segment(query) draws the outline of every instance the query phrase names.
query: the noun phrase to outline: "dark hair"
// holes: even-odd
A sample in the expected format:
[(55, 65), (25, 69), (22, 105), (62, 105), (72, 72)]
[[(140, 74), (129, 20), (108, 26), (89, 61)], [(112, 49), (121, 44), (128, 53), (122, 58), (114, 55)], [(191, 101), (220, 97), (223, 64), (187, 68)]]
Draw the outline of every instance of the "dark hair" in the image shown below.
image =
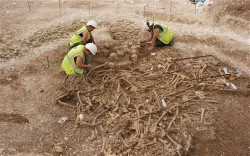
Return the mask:
[(150, 27), (149, 24), (149, 20), (146, 20), (146, 23), (148, 27)]

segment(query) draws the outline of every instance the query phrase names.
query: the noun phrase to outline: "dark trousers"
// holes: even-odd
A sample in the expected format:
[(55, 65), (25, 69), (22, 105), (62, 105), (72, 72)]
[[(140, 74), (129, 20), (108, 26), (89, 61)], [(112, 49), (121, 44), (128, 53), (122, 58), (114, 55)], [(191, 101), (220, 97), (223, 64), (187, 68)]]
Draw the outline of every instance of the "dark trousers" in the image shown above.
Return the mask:
[[(76, 43), (71, 46), (70, 46), (69, 50), (70, 50), (75, 47), (79, 45), (85, 45), (81, 42), (78, 42)], [(85, 43), (92, 43), (93, 42), (92, 39), (90, 39)]]
[(156, 39), (156, 44), (155, 42), (156, 47), (170, 46), (173, 46), (174, 44), (174, 37), (170, 42), (169, 44), (165, 44), (158, 39)]

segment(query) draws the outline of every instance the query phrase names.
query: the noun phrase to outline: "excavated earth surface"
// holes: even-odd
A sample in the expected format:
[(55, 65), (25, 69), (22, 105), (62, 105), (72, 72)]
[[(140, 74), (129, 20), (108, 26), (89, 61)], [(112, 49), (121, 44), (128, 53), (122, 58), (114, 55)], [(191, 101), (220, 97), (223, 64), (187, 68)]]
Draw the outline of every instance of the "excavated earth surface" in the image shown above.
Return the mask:
[[(1, 0), (0, 41), (0, 155), (31, 156), (49, 156), (70, 155), (74, 156), (97, 155), (103, 156), (118, 155), (160, 155), (167, 156), (188, 155), (221, 156), (250, 155), (250, 77), (250, 34), (249, 30), (250, 4), (247, 0), (236, 1), (232, 0), (214, 0), (213, 4), (201, 12), (197, 12), (194, 5), (187, 0), (157, 0), (153, 1), (145, 0), (124, 0), (116, 1), (112, 0), (94, 1), (63, 0), (59, 1), (46, 0), (42, 1), (10, 0)], [(98, 54), (91, 58), (92, 67), (88, 75), (67, 77), (60, 67), (61, 62), (68, 50), (68, 44), (71, 34), (92, 19), (97, 20), (98, 28), (93, 31), (98, 49)], [(139, 40), (149, 35), (141, 30), (141, 25), (146, 19), (167, 23), (173, 30), (175, 34), (175, 45), (172, 47), (156, 48), (152, 51), (147, 51), (147, 45), (140, 45)]]

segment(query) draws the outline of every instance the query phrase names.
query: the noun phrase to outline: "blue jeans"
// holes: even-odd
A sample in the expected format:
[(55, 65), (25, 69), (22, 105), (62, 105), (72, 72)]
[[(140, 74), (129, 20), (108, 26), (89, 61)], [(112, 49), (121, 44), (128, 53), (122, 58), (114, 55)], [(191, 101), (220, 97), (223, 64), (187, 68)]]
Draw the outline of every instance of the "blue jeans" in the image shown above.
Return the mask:
[(197, 0), (197, 2), (201, 2), (204, 3), (206, 1), (204, 0)]
[[(85, 55), (85, 59), (84, 64), (87, 65), (88, 65), (90, 61), (90, 57)], [(83, 70), (83, 74), (87, 74), (89, 71), (89, 69), (88, 68), (84, 68)]]
[(90, 61), (90, 57), (85, 55), (85, 59), (84, 64), (87, 65), (88, 65)]

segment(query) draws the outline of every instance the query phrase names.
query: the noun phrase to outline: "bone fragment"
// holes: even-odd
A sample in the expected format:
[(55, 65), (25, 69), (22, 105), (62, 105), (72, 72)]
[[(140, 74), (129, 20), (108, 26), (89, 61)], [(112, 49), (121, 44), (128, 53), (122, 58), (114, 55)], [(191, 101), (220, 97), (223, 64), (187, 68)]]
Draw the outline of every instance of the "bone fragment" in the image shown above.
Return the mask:
[(204, 115), (205, 108), (201, 108), (201, 119), (200, 121), (202, 124)]

